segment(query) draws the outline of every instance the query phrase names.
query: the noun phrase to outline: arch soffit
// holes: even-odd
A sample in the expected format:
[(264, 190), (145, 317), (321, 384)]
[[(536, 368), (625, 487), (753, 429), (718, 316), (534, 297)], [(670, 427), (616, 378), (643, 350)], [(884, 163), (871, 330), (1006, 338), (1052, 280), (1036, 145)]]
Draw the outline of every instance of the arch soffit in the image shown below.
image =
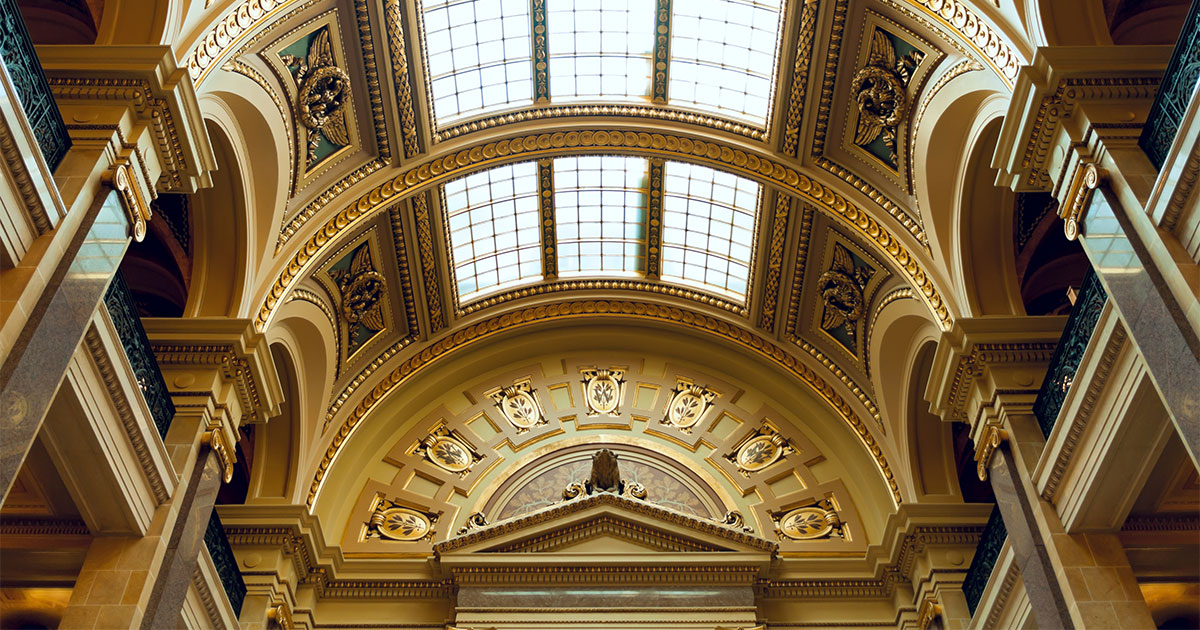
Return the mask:
[[(612, 326), (610, 322), (583, 319), (596, 316), (588, 311), (572, 322), (550, 320), (518, 325), (539, 327), (541, 339), (547, 335), (554, 340), (547, 345), (529, 346), (526, 335), (504, 335), (512, 327), (486, 331), (490, 342), (473, 345), (471, 352), (443, 353), (404, 375), (361, 416), (357, 431), (339, 438), (325, 453), (309, 495), (308, 510), (335, 524), (361, 493), (364, 468), (392, 449), (401, 436), (414, 433), (424, 421), (437, 417), (465, 417), (462, 405), (477, 406), (478, 392), (456, 403), (446, 398), (446, 393), (476, 391), (481, 381), (490, 386), (526, 372), (529, 365), (553, 365), (571, 375), (574, 363), (598, 352), (606, 356), (646, 357), (648, 362), (630, 373), (669, 375), (684, 371), (700, 383), (718, 387), (731, 402), (730, 410), (744, 420), (765, 409), (769, 418), (796, 428), (828, 456), (840, 453), (838, 466), (857, 471), (883, 459), (870, 449), (854, 446), (864, 442), (862, 433), (845, 431), (845, 403), (840, 410), (830, 403), (828, 396), (837, 397), (830, 387), (788, 387), (796, 373), (765, 361), (739, 343), (740, 352), (720, 352), (722, 364), (711, 361), (713, 347), (730, 347), (730, 338), (698, 338), (694, 330), (642, 318), (643, 326)], [(859, 509), (871, 513), (871, 519), (881, 524), (898, 505), (897, 488), (891, 477), (865, 475), (851, 478), (842, 475)], [(530, 453), (545, 454), (559, 447), (536, 436), (521, 443), (534, 446), (533, 450), (514, 443), (511, 450), (517, 457), (503, 467), (511, 471), (531, 461)], [(627, 435), (602, 423), (582, 432), (570, 432), (562, 436), (578, 441), (585, 435)], [(659, 351), (644, 352), (647, 335), (653, 335)], [(480, 507), (488, 492), (465, 502)], [(329, 467), (330, 453), (340, 458)]]
[(757, 148), (710, 138), (701, 139), (670, 132), (650, 132), (628, 127), (628, 120), (621, 125), (556, 132), (536, 132), (473, 143), (455, 143), (380, 182), (324, 221), (322, 225), (308, 228), (309, 237), (290, 239), (277, 262), (278, 273), (257, 311), (256, 324), (260, 331), (267, 326), (282, 298), (305, 274), (326, 246), (352, 231), (382, 210), (449, 180), (501, 164), (583, 153), (628, 154), (691, 162), (735, 173), (799, 197), (841, 222), (909, 280), (944, 329), (954, 318), (934, 279), (917, 258), (926, 256), (919, 246), (912, 251), (868, 211), (848, 199), (835, 188)]
[(488, 342), (517, 331), (526, 333), (599, 318), (607, 320), (621, 319), (700, 337), (707, 343), (718, 342), (800, 383), (840, 419), (873, 461), (878, 474), (889, 491), (893, 506), (904, 500), (889, 462), (887, 446), (876, 440), (871, 427), (863, 418), (864, 406), (853, 399), (847, 385), (823, 376), (832, 370), (822, 365), (811, 366), (815, 359), (799, 359), (782, 346), (752, 331), (714, 317), (679, 307), (632, 300), (612, 299), (608, 300), (567, 300), (521, 308), (481, 319), (445, 334), (420, 351), (403, 358), (396, 358), (376, 371), (375, 382), (354, 407), (345, 412), (326, 439), (327, 445), (315, 467), (306, 503), (311, 511), (322, 491), (325, 478), (349, 439), (393, 394), (425, 372)]

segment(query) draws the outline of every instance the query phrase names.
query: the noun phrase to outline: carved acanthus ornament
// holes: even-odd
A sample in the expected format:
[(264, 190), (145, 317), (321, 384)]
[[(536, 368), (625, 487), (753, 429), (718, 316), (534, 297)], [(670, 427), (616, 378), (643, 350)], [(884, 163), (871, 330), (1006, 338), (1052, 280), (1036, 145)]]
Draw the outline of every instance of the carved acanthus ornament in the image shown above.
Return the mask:
[(460, 536), (481, 528), (489, 526), (489, 524), (485, 516), (482, 512), (475, 512), (468, 516), (465, 525), (456, 532), (456, 536)]
[(743, 516), (739, 511), (727, 511), (721, 523), (722, 524), (740, 530), (746, 533), (754, 533), (754, 528), (747, 525)]
[(291, 610), (286, 601), (283, 601), (268, 610), (268, 620), (272, 622), (282, 630), (293, 630), (295, 626)]
[(534, 427), (546, 424), (548, 421), (536, 396), (536, 392), (528, 382), (520, 382), (510, 386), (504, 387), (497, 391), (488, 394), (506, 420), (516, 428), (518, 434), (524, 433)]
[(918, 630), (928, 630), (932, 625), (934, 620), (941, 617), (943, 611), (942, 607), (936, 599), (928, 598), (923, 601), (918, 612), (918, 618), (917, 622)]
[(287, 54), (279, 56), (285, 65), (296, 68), (293, 75), (298, 87), (296, 102), (300, 123), (308, 129), (306, 166), (311, 166), (316, 161), (316, 152), (322, 135), (333, 145), (344, 146), (349, 144), (345, 107), (350, 95), (350, 79), (346, 72), (335, 65), (328, 29), (322, 29), (315, 37), (309, 47), (306, 59)]
[(622, 479), (619, 468), (617, 455), (608, 449), (602, 449), (593, 454), (591, 472), (588, 480), (582, 481), (574, 481), (567, 485), (563, 492), (563, 500), (569, 500), (598, 493), (606, 492), (636, 499), (644, 499), (648, 496), (645, 487), (639, 483)]
[(882, 30), (876, 29), (872, 35), (870, 52), (866, 66), (857, 71), (851, 82), (851, 93), (854, 97), (859, 111), (854, 143), (860, 146), (869, 145), (882, 135), (883, 142), (889, 151), (892, 164), (896, 161), (896, 138), (897, 128), (906, 118), (910, 104), (906, 89), (914, 71), (924, 57), (924, 52), (914, 51), (898, 58), (892, 43)]
[(838, 537), (843, 537), (842, 522), (832, 499), (824, 499), (813, 504), (778, 513), (772, 515), (775, 525), (776, 537), (799, 541), (804, 541)]

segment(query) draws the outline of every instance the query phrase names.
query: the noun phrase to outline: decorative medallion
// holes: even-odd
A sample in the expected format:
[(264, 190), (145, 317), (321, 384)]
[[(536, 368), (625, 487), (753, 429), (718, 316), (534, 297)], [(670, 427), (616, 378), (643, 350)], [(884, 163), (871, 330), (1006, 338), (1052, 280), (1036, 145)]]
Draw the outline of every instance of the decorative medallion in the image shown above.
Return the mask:
[(446, 471), (464, 476), (468, 474), (474, 463), (481, 460), (483, 456), (473, 451), (461, 437), (444, 427), (439, 427), (418, 444), (413, 450), (413, 454), (419, 455)]
[[(907, 88), (915, 70), (926, 55), (903, 40), (877, 27), (872, 36), (866, 66), (857, 71), (852, 80), (850, 90), (855, 100), (859, 114), (853, 142), (885, 162), (893, 169), (900, 167), (897, 156), (897, 129), (906, 119), (910, 105)], [(903, 49), (898, 57), (897, 48)]]
[(793, 453), (794, 449), (786, 439), (772, 428), (764, 424), (753, 434), (743, 441), (734, 453), (726, 455), (726, 459), (734, 463), (742, 474), (747, 476), (751, 473), (760, 471), (768, 467), (787, 454)]
[(303, 46), (303, 41), (289, 47), (280, 55), (280, 59), (290, 70), (298, 88), (295, 105), (299, 122), (308, 130), (307, 136), (305, 166), (310, 168), (317, 162), (350, 143), (345, 110), (350, 96), (350, 79), (346, 72), (334, 64), (329, 27), (324, 27), (307, 37), (307, 49), (303, 57), (297, 54)]
[(619, 406), (623, 392), (625, 370), (615, 369), (584, 369), (580, 371), (584, 378), (582, 383), (589, 416), (605, 414), (615, 416), (620, 415)]
[(523, 433), (536, 426), (543, 425), (548, 422), (536, 397), (535, 392), (528, 382), (521, 382), (488, 394), (506, 420), (516, 428), (518, 434)]
[(712, 405), (713, 400), (717, 397), (717, 393), (704, 387), (680, 381), (673, 391), (673, 395), (668, 404), (664, 418), (659, 423), (673, 426), (686, 433), (690, 433), (693, 426), (697, 424)]
[(820, 328), (828, 332), (856, 355), (856, 343), (859, 323), (865, 311), (864, 291), (876, 271), (864, 263), (860, 264), (846, 247), (837, 243), (833, 243), (833, 258), (830, 268), (819, 276), (817, 286), (822, 302), (822, 308)]
[(799, 541), (812, 540), (834, 536), (842, 537), (842, 526), (840, 518), (830, 500), (826, 499), (815, 504), (794, 509), (784, 513), (775, 515), (776, 529), (777, 536)]
[(341, 319), (345, 326), (347, 357), (386, 327), (384, 308), (387, 290), (385, 277), (375, 269), (369, 244), (363, 243), (328, 269), (327, 273), (339, 293)]
[(365, 531), (364, 539), (377, 538), (408, 542), (432, 538), (434, 534), (433, 524), (437, 521), (438, 515), (425, 512), (395, 503), (380, 496), (376, 500), (372, 515)]

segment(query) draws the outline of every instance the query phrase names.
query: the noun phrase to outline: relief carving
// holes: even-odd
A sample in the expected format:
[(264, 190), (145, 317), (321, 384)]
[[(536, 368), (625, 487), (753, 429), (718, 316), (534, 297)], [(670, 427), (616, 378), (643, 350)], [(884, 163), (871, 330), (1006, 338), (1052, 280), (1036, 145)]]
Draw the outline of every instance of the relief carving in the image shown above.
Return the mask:
[(310, 167), (321, 158), (328, 156), (331, 152), (321, 153), (321, 139), (336, 147), (347, 146), (349, 142), (345, 108), (350, 96), (350, 79), (346, 72), (334, 64), (329, 28), (322, 28), (309, 43), (306, 57), (289, 54), (281, 54), (280, 59), (292, 72), (298, 88), (296, 103), (299, 121), (308, 130), (305, 166)]
[(528, 382), (520, 382), (510, 386), (504, 387), (488, 394), (506, 420), (516, 428), (518, 434), (526, 432), (534, 427), (546, 424), (548, 421), (536, 396), (536, 392)]
[(867, 65), (857, 71), (852, 80), (850, 90), (856, 102), (859, 113), (854, 143), (870, 150), (869, 145), (881, 139), (886, 151), (887, 160), (894, 169), (897, 165), (896, 142), (897, 127), (906, 119), (910, 105), (907, 88), (915, 70), (924, 57), (924, 53), (914, 50), (898, 57), (892, 39), (882, 29), (876, 29), (872, 35)]

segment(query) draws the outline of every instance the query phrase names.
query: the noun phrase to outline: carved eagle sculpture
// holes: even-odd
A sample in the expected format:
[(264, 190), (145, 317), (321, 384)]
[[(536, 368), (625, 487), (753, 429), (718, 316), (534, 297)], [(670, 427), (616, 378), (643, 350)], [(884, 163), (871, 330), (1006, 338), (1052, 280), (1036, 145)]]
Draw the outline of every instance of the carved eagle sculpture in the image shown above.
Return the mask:
[(312, 40), (306, 58), (302, 59), (292, 55), (282, 55), (281, 59), (287, 66), (297, 66), (295, 77), (299, 90), (297, 101), (301, 121), (309, 130), (308, 144), (310, 164), (313, 160), (315, 151), (319, 143), (318, 134), (322, 134), (331, 143), (338, 146), (349, 145), (345, 107), (349, 92), (349, 76), (335, 65), (329, 31), (323, 28)]
[(848, 333), (853, 334), (855, 324), (863, 313), (863, 292), (873, 272), (867, 268), (857, 268), (850, 253), (842, 246), (834, 245), (832, 267), (819, 278), (819, 288), (824, 305), (821, 328), (828, 330), (841, 326), (845, 327)]
[(582, 482), (576, 481), (567, 485), (563, 492), (563, 499), (567, 500), (586, 495), (604, 492), (627, 496), (638, 499), (645, 499), (647, 495), (646, 489), (639, 483), (632, 481), (626, 481), (621, 478), (617, 455), (609, 449), (601, 449), (593, 454), (591, 472), (589, 478)]
[(855, 132), (854, 143), (863, 146), (871, 143), (883, 133), (885, 142), (890, 151), (895, 152), (895, 128), (907, 114), (908, 100), (905, 88), (915, 69), (923, 57), (922, 53), (914, 51), (898, 59), (894, 47), (888, 37), (879, 29), (873, 33), (866, 66), (856, 73), (851, 86), (860, 114)]
[(361, 247), (355, 254), (348, 268), (329, 271), (330, 276), (338, 286), (342, 299), (342, 314), (351, 326), (362, 325), (372, 330), (383, 330), (385, 326), (382, 297), (385, 284), (385, 278), (373, 269), (369, 248)]

